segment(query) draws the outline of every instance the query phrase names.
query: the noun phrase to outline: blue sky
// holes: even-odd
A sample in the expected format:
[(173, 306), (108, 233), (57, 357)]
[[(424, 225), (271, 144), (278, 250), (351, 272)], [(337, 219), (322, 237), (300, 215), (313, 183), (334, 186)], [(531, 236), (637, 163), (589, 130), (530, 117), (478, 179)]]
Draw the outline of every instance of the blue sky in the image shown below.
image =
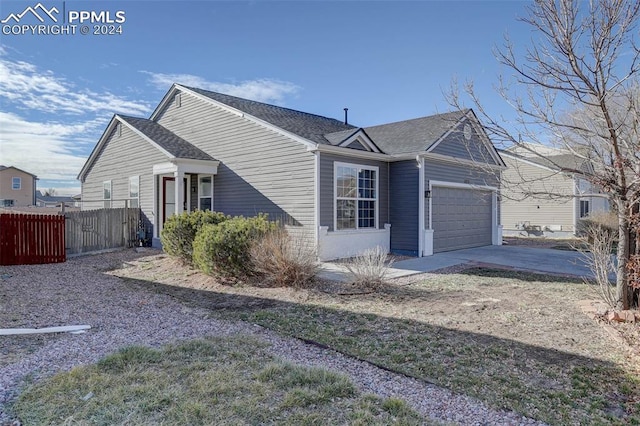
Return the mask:
[[(449, 110), (443, 94), (453, 80), (472, 80), (491, 114), (509, 116), (509, 109), (494, 90), (500, 70), (491, 50), (502, 43), (505, 32), (521, 47), (529, 44), (530, 28), (516, 19), (527, 15), (524, 1), (307, 2), (239, 1), (39, 1), (46, 10), (57, 9), (66, 20), (70, 11), (108, 12), (112, 21), (120, 10), (125, 19), (121, 24), (122, 34), (92, 35), (95, 23), (88, 22), (90, 34), (82, 35), (77, 21), (76, 34), (47, 35), (26, 33), (9, 34), (15, 25), (40, 24), (32, 14), (7, 22), (0, 40), (0, 164), (12, 165), (39, 175), (39, 188), (56, 188), (59, 194), (80, 193), (80, 184), (75, 178), (114, 112), (147, 117), (173, 82), (185, 84), (342, 119), (344, 107), (348, 107), (350, 124), (366, 126), (419, 117)], [(38, 1), (1, 1), (0, 21), (37, 5)], [(44, 24), (54, 25), (47, 17)]]

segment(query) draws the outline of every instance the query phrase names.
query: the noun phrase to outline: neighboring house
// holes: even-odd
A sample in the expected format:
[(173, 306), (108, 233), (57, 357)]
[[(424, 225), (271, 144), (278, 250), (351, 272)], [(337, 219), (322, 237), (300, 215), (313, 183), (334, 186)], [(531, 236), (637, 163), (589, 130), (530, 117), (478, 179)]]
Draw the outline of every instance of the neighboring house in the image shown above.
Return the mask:
[(523, 147), (513, 147), (500, 153), (508, 167), (502, 174), (503, 178), (501, 204), (501, 220), (504, 236), (533, 235), (555, 237), (570, 237), (575, 235), (578, 221), (594, 213), (609, 211), (608, 196), (578, 174), (566, 170), (591, 170), (592, 165), (587, 161), (567, 151), (535, 144), (523, 144)]
[(41, 191), (37, 189), (36, 194), (36, 205), (39, 207), (57, 207), (63, 204), (67, 207), (74, 207), (74, 199), (69, 196), (55, 196), (43, 195)]
[(82, 205), (110, 207), (116, 199), (128, 199), (132, 205), (141, 207), (156, 246), (166, 218), (176, 213), (198, 209), (211, 209), (227, 214), (248, 216), (263, 212), (287, 225), (292, 232), (300, 232), (317, 243), (321, 260), (351, 256), (378, 245), (392, 252), (417, 256), (430, 255), (434, 252), (501, 243), (497, 197), (500, 172), (505, 166), (471, 109), (366, 128), (360, 128), (334, 119), (190, 87), (174, 84), (148, 119), (115, 114), (78, 176), (82, 184)]
[(82, 195), (80, 194), (79, 194), (72, 196), (72, 198), (74, 203), (74, 207), (80, 208), (81, 207), (82, 199)]
[(35, 196), (37, 176), (12, 166), (6, 166), (0, 165), (0, 207), (22, 207), (35, 205)]

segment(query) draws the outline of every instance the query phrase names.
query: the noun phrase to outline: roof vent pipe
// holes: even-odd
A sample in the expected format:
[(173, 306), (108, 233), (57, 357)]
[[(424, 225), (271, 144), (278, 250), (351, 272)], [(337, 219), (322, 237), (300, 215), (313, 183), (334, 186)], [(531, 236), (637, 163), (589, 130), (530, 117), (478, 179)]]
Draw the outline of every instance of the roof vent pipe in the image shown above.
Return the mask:
[(347, 125), (348, 125), (348, 108), (344, 108), (344, 124)]

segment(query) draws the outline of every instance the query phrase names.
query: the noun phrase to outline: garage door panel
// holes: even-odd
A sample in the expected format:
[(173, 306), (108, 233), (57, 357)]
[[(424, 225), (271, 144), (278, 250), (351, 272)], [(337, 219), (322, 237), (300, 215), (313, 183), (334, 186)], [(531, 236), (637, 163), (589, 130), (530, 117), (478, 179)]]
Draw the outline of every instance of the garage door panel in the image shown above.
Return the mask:
[(488, 191), (483, 191), (461, 188), (432, 187), (432, 217), (434, 233), (434, 252), (439, 252), (488, 245), (492, 244), (492, 193)]

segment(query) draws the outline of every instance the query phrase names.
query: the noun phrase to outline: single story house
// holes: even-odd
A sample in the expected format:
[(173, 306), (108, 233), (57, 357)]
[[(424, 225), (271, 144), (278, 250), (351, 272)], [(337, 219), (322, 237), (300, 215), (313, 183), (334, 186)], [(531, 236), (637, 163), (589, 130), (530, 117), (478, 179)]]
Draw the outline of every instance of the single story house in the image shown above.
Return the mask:
[(610, 210), (608, 198), (598, 187), (590, 183), (579, 173), (569, 172), (569, 170), (592, 170), (593, 165), (588, 161), (565, 150), (536, 144), (528, 143), (499, 152), (507, 165), (502, 174), (503, 179), (501, 194), (501, 220), (504, 236), (527, 236), (531, 235), (562, 238), (575, 236), (579, 220), (595, 213), (606, 212)]
[(8, 166), (0, 165), (0, 207), (19, 207), (34, 206), (36, 202), (36, 190), (37, 176), (33, 174), (12, 166)]
[(472, 110), (458, 111), (366, 128), (358, 127), (339, 120), (196, 88), (174, 84), (148, 119), (115, 114), (79, 174), (82, 187), (83, 206), (111, 206), (115, 200), (127, 200), (130, 206), (140, 206), (157, 245), (165, 219), (173, 214), (197, 209), (211, 209), (227, 214), (248, 216), (263, 212), (285, 224), (292, 232), (301, 232), (317, 244), (319, 259), (326, 260), (351, 256), (378, 245), (394, 253), (423, 257), (441, 251), (501, 243), (498, 198), (500, 173), (505, 166)]

